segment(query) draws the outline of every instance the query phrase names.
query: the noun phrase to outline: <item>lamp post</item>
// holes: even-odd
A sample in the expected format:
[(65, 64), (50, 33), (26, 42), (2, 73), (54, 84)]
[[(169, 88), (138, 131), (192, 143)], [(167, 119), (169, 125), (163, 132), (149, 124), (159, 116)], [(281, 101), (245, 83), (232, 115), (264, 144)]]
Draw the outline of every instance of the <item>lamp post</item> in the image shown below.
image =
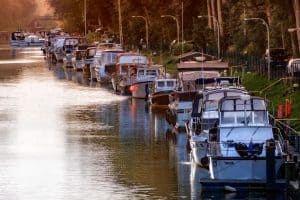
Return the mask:
[(161, 15), (161, 19), (162, 18), (168, 17), (171, 18), (176, 21), (177, 31), (177, 43), (179, 43), (179, 30), (180, 32), (179, 28), (179, 24), (178, 20), (175, 16), (169, 15)]
[(292, 43), (293, 56), (297, 56), (298, 52), (297, 51), (295, 45), (293, 41), (293, 37), (292, 33), (296, 31), (299, 31), (300, 29), (300, 28), (288, 28), (288, 31), (291, 35), (291, 41), (292, 39), (291, 45)]
[(84, 0), (84, 14), (85, 28), (85, 37), (87, 34), (87, 20), (86, 22), (87, 16), (86, 18), (87, 12), (87, 5), (86, 0)]
[(267, 57), (268, 61), (267, 64), (268, 64), (267, 66), (268, 70), (267, 68), (268, 72), (268, 79), (269, 81), (271, 77), (270, 76), (270, 61), (271, 63), (270, 56), (270, 33), (269, 26), (264, 19), (260, 18), (244, 18), (245, 21), (256, 20), (257, 20), (261, 21), (264, 26), (266, 27), (267, 33)]
[[(212, 19), (214, 19), (212, 20), (216, 22), (218, 31), (217, 32), (217, 40), (218, 52), (217, 56), (219, 60), (220, 56), (220, 28), (219, 23), (215, 16), (210, 16)], [(196, 16), (200, 19), (201, 18), (207, 17), (206, 18), (210, 17), (205, 15), (206, 16), (199, 15), (201, 16)]]
[(149, 35), (148, 20), (147, 21), (146, 17), (142, 16), (132, 16), (132, 18), (142, 18), (145, 22), (146, 37), (146, 47), (149, 48)]

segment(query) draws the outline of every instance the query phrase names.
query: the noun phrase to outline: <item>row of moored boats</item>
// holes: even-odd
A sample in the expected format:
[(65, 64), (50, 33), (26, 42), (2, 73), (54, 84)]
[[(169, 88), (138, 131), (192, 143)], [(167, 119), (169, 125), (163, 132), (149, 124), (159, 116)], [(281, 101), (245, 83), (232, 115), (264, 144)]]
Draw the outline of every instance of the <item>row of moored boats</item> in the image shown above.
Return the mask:
[(283, 136), (278, 129), (273, 127), (269, 119), (266, 100), (260, 97), (252, 96), (239, 83), (239, 77), (221, 77), (221, 71), (228, 69), (228, 64), (214, 59), (210, 56), (203, 54), (193, 56), (189, 55), (187, 60), (182, 59), (177, 66), (178, 74), (176, 78), (169, 78), (162, 65), (154, 65), (146, 56), (139, 53), (125, 52), (120, 45), (112, 43), (99, 43), (88, 46), (84, 38), (67, 36), (60, 32), (52, 32), (46, 40), (46, 44), (43, 49), (47, 58), (53, 62), (63, 62), (66, 68), (73, 68), (78, 71), (82, 71), (87, 74), (92, 81), (96, 81), (111, 88), (119, 94), (130, 95), (134, 98), (140, 98), (147, 99), (152, 108), (158, 107), (167, 108), (166, 119), (175, 128), (185, 127), (188, 137), (188, 143), (191, 150), (191, 156), (193, 163), (207, 170), (211, 179), (222, 180), (266, 180), (267, 174), (266, 164), (267, 160), (267, 146), (272, 144), (275, 149), (275, 172), (279, 176), (287, 156), (287, 147)]

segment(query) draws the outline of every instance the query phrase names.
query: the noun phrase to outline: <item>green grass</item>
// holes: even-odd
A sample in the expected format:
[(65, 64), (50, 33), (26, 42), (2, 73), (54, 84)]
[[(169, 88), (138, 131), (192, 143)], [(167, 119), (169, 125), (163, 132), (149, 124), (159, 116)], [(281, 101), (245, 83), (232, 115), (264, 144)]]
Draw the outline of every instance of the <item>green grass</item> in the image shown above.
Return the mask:
[[(300, 119), (300, 88), (295, 89), (290, 81), (281, 81), (263, 92), (258, 92), (265, 88), (276, 81), (268, 81), (267, 79), (260, 76), (254, 73), (247, 73), (244, 78), (242, 83), (249, 92), (253, 91), (255, 95), (267, 98), (270, 112), (276, 116), (277, 116), (277, 109), (279, 104), (285, 104), (285, 99), (289, 99), (292, 105), (291, 108), (291, 114), (290, 119)], [(298, 121), (291, 121), (291, 126), (300, 132), (300, 120)]]

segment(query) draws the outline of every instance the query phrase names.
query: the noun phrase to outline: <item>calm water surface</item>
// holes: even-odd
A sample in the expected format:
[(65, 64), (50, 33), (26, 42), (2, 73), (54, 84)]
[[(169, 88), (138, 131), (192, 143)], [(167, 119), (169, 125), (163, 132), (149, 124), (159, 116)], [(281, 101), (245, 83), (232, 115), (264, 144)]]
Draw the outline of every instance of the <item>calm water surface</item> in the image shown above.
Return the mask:
[[(191, 164), (186, 149), (186, 135), (182, 133), (175, 135), (170, 132), (165, 121), (164, 112), (147, 110), (145, 101), (119, 96), (85, 79), (83, 75), (63, 68), (60, 63), (53, 67), (45, 61), (39, 49), (16, 49), (0, 48), (0, 199), (127, 199), (241, 199), (245, 197), (234, 194), (220, 196), (215, 194), (201, 195), (201, 189), (197, 177), (208, 175)], [(262, 199), (262, 195), (251, 194), (248, 198)]]

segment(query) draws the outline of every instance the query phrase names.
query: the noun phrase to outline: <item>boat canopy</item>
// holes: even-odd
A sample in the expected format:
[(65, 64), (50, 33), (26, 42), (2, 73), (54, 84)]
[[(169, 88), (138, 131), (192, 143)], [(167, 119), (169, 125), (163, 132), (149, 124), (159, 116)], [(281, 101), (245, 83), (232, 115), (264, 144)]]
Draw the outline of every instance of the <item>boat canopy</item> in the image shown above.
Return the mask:
[(177, 69), (179, 72), (184, 71), (222, 71), (227, 70), (229, 69), (228, 62), (224, 62), (219, 60), (211, 60), (213, 61), (195, 62), (196, 61), (182, 62), (177, 64)]

